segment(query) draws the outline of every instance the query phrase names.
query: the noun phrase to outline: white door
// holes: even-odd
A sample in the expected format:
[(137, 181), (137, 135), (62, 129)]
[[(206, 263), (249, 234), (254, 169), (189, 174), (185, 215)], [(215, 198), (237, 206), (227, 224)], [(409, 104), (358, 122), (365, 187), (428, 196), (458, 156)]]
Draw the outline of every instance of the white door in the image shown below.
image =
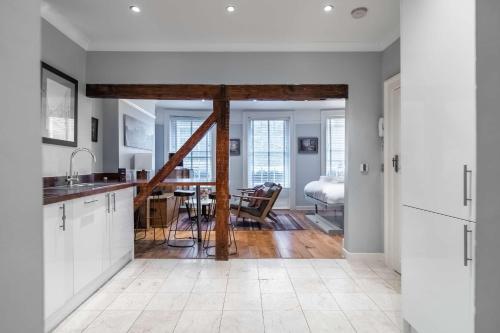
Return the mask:
[(474, 320), (473, 287), (474, 260), (466, 260), (474, 257), (473, 249), (474, 223), (452, 218), (446, 216), (403, 206), (402, 211), (402, 252), (403, 256), (402, 267), (404, 273), (402, 277), (402, 305), (403, 317), (414, 327), (417, 332), (426, 333), (472, 333)]
[(106, 207), (102, 196), (96, 195), (74, 200), (74, 211), (75, 215), (74, 228), (74, 257), (75, 293), (79, 291), (96, 278), (102, 273), (103, 265), (103, 259), (104, 239), (102, 235), (106, 233)]
[(410, 1), (401, 1), (401, 48), (402, 124), (402, 159), (403, 177), (402, 200), (403, 204), (460, 218), (475, 221), (475, 173), (476, 128), (475, 31), (475, 0), (461, 0), (459, 7), (448, 0), (430, 0)]
[(44, 226), (43, 231), (44, 253), (44, 303), (45, 317), (48, 317), (65, 304), (73, 295), (73, 244), (72, 223), (71, 219), (72, 215), (72, 201), (62, 203), (58, 203), (44, 206), (43, 211), (43, 220)]
[(400, 76), (399, 74), (387, 80), (384, 84), (384, 186), (384, 203), (385, 237), (385, 246), (386, 262), (388, 266), (398, 272), (401, 272), (401, 231), (400, 227), (401, 219), (400, 213), (401, 201), (400, 193), (401, 189), (401, 165), (400, 161), (401, 155), (400, 141), (401, 119), (401, 95)]
[(121, 258), (133, 249), (134, 222), (133, 219), (133, 188), (129, 188), (111, 193), (111, 197), (112, 217), (110, 225), (110, 256), (111, 264), (116, 263)]

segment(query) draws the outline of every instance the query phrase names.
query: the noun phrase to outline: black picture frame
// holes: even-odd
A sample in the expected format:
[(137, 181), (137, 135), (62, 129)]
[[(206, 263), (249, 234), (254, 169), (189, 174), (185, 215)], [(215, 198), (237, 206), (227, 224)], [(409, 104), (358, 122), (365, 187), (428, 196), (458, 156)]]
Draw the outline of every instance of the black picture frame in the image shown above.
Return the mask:
[(241, 150), (240, 139), (230, 139), (230, 144), (229, 142), (230, 148), (230, 156), (240, 156), (241, 152)]
[[(78, 143), (78, 81), (74, 78), (51, 66), (44, 62), (41, 62), (41, 129), (42, 143), (66, 146), (73, 147), (77, 147)], [(64, 106), (70, 108), (67, 110), (62, 110), (73, 116), (65, 119), (67, 120), (72, 120), (71, 128), (67, 128), (66, 131), (72, 131), (72, 136), (71, 140), (67, 140), (46, 136), (48, 114), (47, 113), (47, 96), (48, 92), (47, 85), (49, 79), (57, 83), (59, 86), (68, 88), (70, 92), (70, 102)]]
[(319, 150), (319, 138), (317, 137), (299, 137), (298, 140), (298, 153), (301, 154), (317, 154)]
[(98, 124), (99, 120), (96, 118), (92, 117), (91, 120), (91, 141), (94, 142), (98, 142)]

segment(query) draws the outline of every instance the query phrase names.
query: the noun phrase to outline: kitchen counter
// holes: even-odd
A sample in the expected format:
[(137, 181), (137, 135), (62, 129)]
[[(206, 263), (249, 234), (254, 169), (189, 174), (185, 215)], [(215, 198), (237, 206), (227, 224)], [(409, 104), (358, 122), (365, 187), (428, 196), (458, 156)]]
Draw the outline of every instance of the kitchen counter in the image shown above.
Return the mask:
[(111, 182), (106, 182), (84, 183), (75, 185), (71, 187), (65, 185), (43, 188), (43, 205), (46, 205), (92, 195), (114, 191), (130, 187), (136, 186), (136, 182), (117, 182), (109, 181)]

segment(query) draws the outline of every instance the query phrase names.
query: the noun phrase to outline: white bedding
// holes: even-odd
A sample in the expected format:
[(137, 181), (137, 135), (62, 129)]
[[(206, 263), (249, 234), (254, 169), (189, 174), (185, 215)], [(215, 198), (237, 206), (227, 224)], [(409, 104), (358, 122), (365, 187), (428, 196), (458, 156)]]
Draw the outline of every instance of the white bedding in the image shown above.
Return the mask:
[(304, 187), (304, 191), (305, 195), (329, 204), (339, 204), (344, 203), (344, 183), (338, 181), (333, 177), (321, 176), (319, 180), (310, 182)]

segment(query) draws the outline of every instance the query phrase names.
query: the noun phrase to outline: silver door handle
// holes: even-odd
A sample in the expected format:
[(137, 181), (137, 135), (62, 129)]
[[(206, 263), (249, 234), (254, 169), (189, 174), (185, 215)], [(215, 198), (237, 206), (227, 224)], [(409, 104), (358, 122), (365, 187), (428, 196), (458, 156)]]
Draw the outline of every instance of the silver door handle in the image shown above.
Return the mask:
[(60, 208), (61, 210), (62, 208), (62, 218), (61, 216), (62, 224), (58, 227), (64, 231), (66, 230), (66, 208), (64, 202)]
[(469, 198), (468, 193), (468, 174), (471, 174), (472, 176), (472, 170), (468, 170), (467, 165), (464, 165), (463, 168), (463, 205), (466, 206), (468, 205), (468, 202), (472, 201), (472, 198)]
[(112, 193), (113, 199), (113, 211), (116, 212), (116, 193)]
[(111, 212), (110, 203), (110, 194), (108, 194), (110, 193), (106, 194), (107, 202), (107, 213), (110, 213)]
[(463, 254), (464, 260), (464, 266), (468, 266), (468, 262), (473, 260), (469, 257), (469, 253), (468, 249), (469, 247), (468, 243), (469, 233), (472, 234), (472, 230), (469, 230), (467, 226), (468, 225), (464, 225), (463, 233), (464, 241), (464, 256)]

